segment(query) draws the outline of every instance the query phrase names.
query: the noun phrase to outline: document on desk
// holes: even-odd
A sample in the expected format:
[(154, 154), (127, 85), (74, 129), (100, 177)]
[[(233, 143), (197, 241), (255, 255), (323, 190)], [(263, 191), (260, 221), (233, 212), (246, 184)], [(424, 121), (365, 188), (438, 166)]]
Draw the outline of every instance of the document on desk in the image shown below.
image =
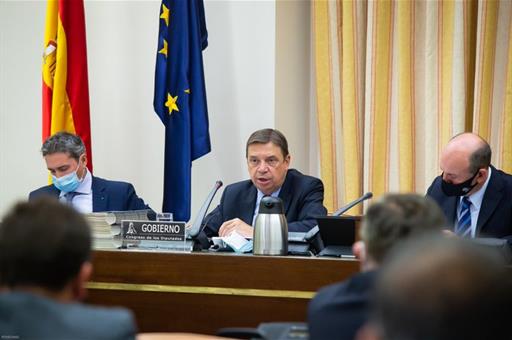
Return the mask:
[(224, 242), (229, 246), (236, 252), (243, 253), (252, 251), (252, 248), (253, 244), (252, 240), (248, 240), (241, 235), (237, 232), (233, 231), (229, 236), (221, 238), (223, 242)]
[(144, 221), (148, 220), (148, 214), (152, 211), (149, 209), (144, 209), (142, 210), (117, 211), (106, 212), (106, 221), (111, 225), (120, 225), (123, 220), (137, 220)]

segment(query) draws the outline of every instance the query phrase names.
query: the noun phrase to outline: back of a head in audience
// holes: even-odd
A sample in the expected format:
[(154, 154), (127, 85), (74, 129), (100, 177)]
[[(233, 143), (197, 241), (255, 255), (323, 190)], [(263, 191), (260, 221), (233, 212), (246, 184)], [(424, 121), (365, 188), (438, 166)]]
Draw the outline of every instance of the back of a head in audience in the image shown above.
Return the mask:
[(68, 301), (81, 299), (85, 292), (85, 283), (89, 278), (93, 267), (89, 261), (91, 250), (91, 237), (89, 228), (84, 218), (72, 209), (53, 200), (45, 199), (40, 199), (31, 202), (19, 203), (10, 210), (4, 218), (0, 228), (0, 286), (12, 291), (21, 290), (43, 295), (59, 300)]
[(382, 272), (377, 284), (374, 311), (374, 320), (363, 334), (369, 335), (366, 339), (420, 340), (434, 339), (438, 340), (475, 339), (512, 339), (509, 328), (510, 308), (512, 304), (512, 290), (510, 270), (499, 257), (485, 249), (480, 248), (466, 241), (452, 238), (442, 238), (437, 235), (411, 241), (394, 250), (382, 268)]
[(415, 194), (388, 194), (372, 204), (368, 209), (364, 218), (361, 233), (361, 237), (366, 249), (366, 253), (361, 255), (365, 268), (370, 269), (379, 265), (395, 245), (406, 239), (429, 232), (441, 231), (446, 224), (445, 218), (443, 213), (436, 203), (429, 198)]

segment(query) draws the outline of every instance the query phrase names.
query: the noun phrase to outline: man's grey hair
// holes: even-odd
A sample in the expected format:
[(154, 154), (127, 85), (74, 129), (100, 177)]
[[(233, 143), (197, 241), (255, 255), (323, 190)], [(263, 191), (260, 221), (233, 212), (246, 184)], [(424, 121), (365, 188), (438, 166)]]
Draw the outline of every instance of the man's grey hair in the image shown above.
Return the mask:
[(41, 150), (43, 157), (56, 153), (66, 153), (78, 161), (81, 155), (86, 152), (84, 143), (80, 137), (74, 134), (66, 132), (59, 132), (46, 139), (42, 146)]
[(413, 236), (427, 232), (441, 231), (446, 225), (446, 221), (443, 213), (437, 204), (428, 197), (421, 196), (417, 194), (387, 194), (370, 206), (363, 220), (361, 235), (366, 245), (368, 253), (372, 259), (380, 264), (393, 247), (398, 243)]

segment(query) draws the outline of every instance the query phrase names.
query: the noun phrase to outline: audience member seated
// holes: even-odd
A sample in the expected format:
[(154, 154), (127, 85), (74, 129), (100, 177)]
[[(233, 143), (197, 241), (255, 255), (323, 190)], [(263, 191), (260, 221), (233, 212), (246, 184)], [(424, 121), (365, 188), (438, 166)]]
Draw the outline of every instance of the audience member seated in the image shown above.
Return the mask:
[(470, 133), (462, 133), (452, 138), (443, 151), (440, 159), (441, 175), (436, 178), (426, 193), (435, 200), (443, 210), (450, 225), (454, 225), (453, 232), (460, 236), (469, 238), (482, 237), (505, 238), (512, 244), (512, 176), (496, 168), (491, 165), (491, 149), (488, 143), (478, 135)]
[(87, 161), (85, 145), (79, 136), (65, 132), (60, 132), (48, 138), (43, 144), (41, 151), (53, 179), (53, 184), (42, 187), (30, 193), (29, 200), (42, 196), (49, 196), (57, 198), (62, 202), (72, 205), (75, 209), (83, 213), (107, 211), (119, 211), (149, 209), (142, 199), (138, 197), (132, 184), (128, 183), (103, 179), (92, 175), (87, 169)]
[(427, 237), (421, 240), (414, 240), (389, 256), (389, 262), (384, 265), (380, 276), (376, 284), (375, 304), (370, 323), (362, 330), (358, 339), (389, 340), (403, 339), (416, 340), (457, 340), (512, 339), (510, 328), (510, 306), (512, 306), (512, 285), (510, 269), (494, 254), (467, 241), (456, 238)]
[(354, 245), (354, 252), (359, 255), (363, 271), (345, 281), (322, 288), (310, 302), (308, 310), (308, 320), (310, 339), (353, 339), (360, 327), (367, 321), (369, 314), (369, 306), (379, 266), (386, 257), (392, 248), (404, 240), (415, 237), (427, 232), (441, 231), (445, 224), (445, 220), (442, 212), (433, 200), (414, 194), (388, 194), (370, 206), (363, 220), (361, 234), (362, 240)]
[(135, 339), (136, 329), (132, 315), (128, 310), (87, 306), (78, 302), (85, 297), (86, 291), (85, 285), (92, 273), (91, 254), (91, 237), (89, 227), (83, 217), (74, 210), (52, 199), (43, 198), (31, 202), (19, 203), (8, 212), (0, 226), (0, 284), (3, 288), (0, 292), (0, 335), (6, 339)]
[(234, 231), (247, 238), (254, 236), (252, 226), (259, 209), (259, 204), (264, 195), (268, 195), (281, 198), (283, 202), (288, 225), (288, 230), (292, 232), (306, 232), (316, 225), (315, 216), (327, 215), (327, 209), (323, 206), (324, 192), (323, 184), (320, 179), (304, 175), (295, 169), (289, 169), (291, 160), (286, 139), (282, 133), (273, 129), (265, 129), (254, 132), (249, 138), (246, 145), (246, 156), (249, 174), (251, 179), (228, 185), (223, 192), (220, 203), (205, 219), (205, 231), (208, 236), (228, 236)]

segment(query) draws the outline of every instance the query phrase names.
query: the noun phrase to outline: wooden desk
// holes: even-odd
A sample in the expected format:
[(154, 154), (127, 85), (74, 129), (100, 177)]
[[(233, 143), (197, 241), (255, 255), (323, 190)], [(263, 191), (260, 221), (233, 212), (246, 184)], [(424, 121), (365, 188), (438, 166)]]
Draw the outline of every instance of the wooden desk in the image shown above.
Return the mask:
[(191, 332), (209, 334), (214, 334), (217, 329), (224, 327), (256, 327), (260, 322), (283, 321), (305, 321), (307, 305), (316, 290), (325, 285), (345, 279), (359, 270), (359, 261), (352, 260), (294, 257), (269, 257), (232, 254), (191, 253), (171, 253), (117, 250), (118, 251), (95, 251), (93, 256), (94, 272), (89, 287), (89, 297), (87, 302), (100, 305), (116, 305), (128, 307), (134, 312), (140, 332)]

